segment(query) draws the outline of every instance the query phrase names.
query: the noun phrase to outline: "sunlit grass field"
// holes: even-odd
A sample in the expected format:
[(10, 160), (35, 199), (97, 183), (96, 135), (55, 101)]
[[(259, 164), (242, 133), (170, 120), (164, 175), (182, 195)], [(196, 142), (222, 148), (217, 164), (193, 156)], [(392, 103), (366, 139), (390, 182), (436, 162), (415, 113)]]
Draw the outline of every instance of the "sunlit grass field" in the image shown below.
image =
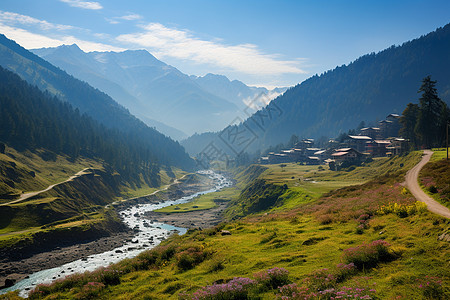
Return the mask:
[[(421, 154), (417, 152), (405, 157), (375, 160), (370, 166), (361, 167), (347, 172), (335, 172), (320, 170), (318, 166), (281, 165), (271, 165), (258, 176), (272, 183), (288, 185), (283, 206), (250, 215), (242, 219), (222, 224), (214, 228), (201, 230), (191, 230), (183, 236), (173, 236), (157, 248), (103, 270), (79, 275), (65, 282), (43, 287), (38, 292), (31, 295), (31, 299), (82, 298), (87, 296), (99, 299), (180, 299), (190, 299), (192, 293), (209, 285), (226, 283), (236, 277), (245, 277), (253, 282), (246, 292), (246, 299), (280, 299), (280, 289), (264, 286), (260, 281), (261, 273), (278, 267), (290, 274), (283, 279), (283, 284), (294, 283), (304, 292), (319, 285), (329, 289), (327, 293), (356, 290), (362, 295), (370, 293), (372, 299), (448, 299), (450, 279), (449, 267), (450, 243), (437, 238), (446, 232), (450, 232), (450, 221), (423, 210), (410, 210), (415, 204), (415, 199), (400, 184), (407, 169), (419, 161)], [(356, 269), (337, 280), (339, 265), (348, 263), (349, 251), (356, 253), (371, 243), (385, 243), (389, 253), (385, 258), (377, 258), (372, 265)], [(236, 187), (196, 199), (198, 205), (214, 199), (234, 199), (242, 186), (238, 183)], [(93, 290), (88, 289), (91, 280), (100, 280)], [(382, 208), (394, 204), (396, 208), (390, 211)], [(333, 186), (318, 185), (321, 180)], [(324, 276), (319, 274), (325, 274), (330, 282), (326, 285)], [(101, 279), (114, 276), (114, 281)], [(315, 295), (312, 299), (326, 299)], [(361, 186), (354, 185), (361, 182), (367, 182)], [(203, 299), (229, 299), (212, 297)], [(244, 172), (239, 176), (249, 176)]]

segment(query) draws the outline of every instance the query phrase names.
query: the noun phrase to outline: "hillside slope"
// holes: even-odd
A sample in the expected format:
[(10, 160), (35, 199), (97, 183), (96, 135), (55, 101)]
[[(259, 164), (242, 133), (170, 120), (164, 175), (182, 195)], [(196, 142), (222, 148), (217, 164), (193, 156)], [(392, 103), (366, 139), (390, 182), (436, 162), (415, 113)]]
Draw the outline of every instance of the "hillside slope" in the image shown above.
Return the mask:
[(149, 127), (132, 115), (124, 108), (107, 95), (79, 80), (71, 76), (15, 43), (14, 41), (7, 39), (4, 35), (0, 35), (0, 65), (18, 74), (22, 79), (44, 91), (56, 96), (60, 99), (69, 103), (82, 114), (86, 114), (107, 127), (123, 132), (131, 138), (139, 139), (142, 147), (147, 148), (162, 165), (175, 165), (184, 168), (193, 168), (193, 162), (178, 143), (165, 136), (154, 129)]
[[(437, 80), (437, 88), (439, 95), (443, 101), (450, 103), (450, 33), (450, 24), (426, 35), (398, 46), (393, 46), (376, 54), (372, 53), (361, 57), (349, 64), (341, 66), (310, 78), (287, 91), (233, 130), (250, 134), (254, 141), (244, 149), (251, 152), (266, 149), (271, 146), (288, 141), (292, 134), (306, 138), (335, 137), (340, 133), (356, 127), (362, 121), (371, 124), (383, 119), (390, 113), (401, 113), (409, 102), (417, 103), (419, 96), (417, 92), (424, 77), (431, 75), (432, 80)], [(196, 135), (194, 143), (187, 140), (182, 143), (189, 152), (193, 147), (202, 149), (212, 141), (207, 135), (200, 144), (201, 138)], [(216, 140), (221, 149), (227, 150), (228, 146)], [(221, 132), (231, 132), (228, 128)]]
[[(252, 215), (205, 230), (192, 229), (182, 236), (175, 235), (155, 249), (144, 252), (134, 259), (125, 260), (108, 268), (73, 276), (51, 285), (42, 285), (30, 294), (30, 299), (72, 298), (76, 297), (152, 299), (276, 299), (328, 299), (343, 297), (365, 299), (447, 299), (450, 294), (449, 276), (445, 262), (450, 250), (449, 242), (442, 238), (449, 229), (447, 220), (429, 213), (399, 184), (409, 167), (420, 159), (420, 154), (414, 153), (408, 156), (384, 159), (353, 171), (337, 173), (338, 181), (344, 179), (363, 179), (368, 175), (375, 178), (362, 185), (355, 185), (339, 189), (320, 197), (305, 198), (305, 194), (311, 195), (313, 183), (302, 182), (303, 194), (299, 193), (298, 180), (293, 180), (292, 175), (309, 174), (310, 178), (333, 181), (329, 172), (319, 170), (317, 166), (288, 166), (284, 172), (279, 165), (269, 166), (269, 170), (263, 168), (254, 182), (261, 180), (288, 182), (285, 194), (291, 194), (296, 207), (290, 207), (286, 197), (279, 197), (278, 207), (256, 211)], [(270, 194), (259, 193), (259, 189), (251, 194), (251, 184), (242, 191), (255, 199), (266, 200)], [(248, 172), (244, 171), (239, 177), (247, 178)], [(252, 166), (250, 172), (256, 171), (257, 166)]]

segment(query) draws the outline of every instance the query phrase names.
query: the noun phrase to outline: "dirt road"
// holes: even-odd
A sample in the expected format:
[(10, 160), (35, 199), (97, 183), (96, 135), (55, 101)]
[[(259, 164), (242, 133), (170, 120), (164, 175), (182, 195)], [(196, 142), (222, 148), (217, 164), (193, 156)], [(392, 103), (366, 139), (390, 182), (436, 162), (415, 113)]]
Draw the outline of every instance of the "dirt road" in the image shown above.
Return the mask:
[(20, 202), (25, 200), (42, 193), (46, 192), (50, 190), (56, 186), (74, 179), (83, 175), (84, 175), (86, 170), (91, 169), (89, 168), (85, 168), (72, 176), (66, 180), (62, 182), (51, 185), (45, 189), (40, 191), (30, 192), (22, 194), (19, 198), (13, 201), (11, 201), (7, 203), (0, 204), (0, 206), (4, 206)]
[(433, 152), (429, 150), (424, 150), (424, 155), (421, 160), (417, 165), (407, 172), (405, 184), (406, 186), (417, 200), (423, 202), (427, 204), (428, 210), (432, 212), (447, 218), (450, 218), (450, 210), (433, 199), (424, 192), (419, 185), (418, 180), (418, 176), (420, 171), (425, 164), (429, 162), (430, 159)]

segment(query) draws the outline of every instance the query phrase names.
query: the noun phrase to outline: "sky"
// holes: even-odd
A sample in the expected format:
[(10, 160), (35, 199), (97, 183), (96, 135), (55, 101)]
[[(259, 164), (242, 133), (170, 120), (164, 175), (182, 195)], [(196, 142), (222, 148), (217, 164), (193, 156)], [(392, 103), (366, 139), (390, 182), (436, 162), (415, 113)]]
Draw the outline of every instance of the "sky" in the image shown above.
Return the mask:
[(99, 51), (117, 51), (145, 49), (159, 59), (187, 74), (201, 76), (210, 73), (226, 75), (230, 80), (239, 80), (248, 85), (263, 86), (270, 88), (295, 85), (312, 76), (351, 62), (362, 55), (380, 51), (393, 45), (399, 45), (450, 23), (450, 0), (309, 0), (117, 0), (0, 0), (0, 32), (28, 49), (57, 46), (76, 43), (84, 52)]

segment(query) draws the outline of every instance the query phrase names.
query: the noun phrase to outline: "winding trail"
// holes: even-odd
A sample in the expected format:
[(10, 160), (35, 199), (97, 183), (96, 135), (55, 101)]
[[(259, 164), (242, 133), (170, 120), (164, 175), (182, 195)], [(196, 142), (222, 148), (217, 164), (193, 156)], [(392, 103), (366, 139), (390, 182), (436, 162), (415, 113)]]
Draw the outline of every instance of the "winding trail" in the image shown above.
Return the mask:
[(427, 204), (428, 210), (441, 216), (448, 218), (450, 218), (450, 210), (433, 199), (424, 192), (421, 188), (418, 181), (418, 176), (420, 171), (425, 164), (428, 163), (434, 151), (428, 150), (424, 150), (424, 154), (421, 161), (415, 166), (410, 170), (407, 173), (405, 177), (405, 184), (415, 198), (419, 201), (423, 202)]
[(45, 189), (43, 190), (32, 192), (25, 193), (21, 195), (18, 199), (11, 201), (7, 203), (0, 204), (0, 206), (4, 206), (20, 202), (28, 199), (32, 197), (48, 191), (57, 186), (72, 180), (76, 178), (86, 174), (85, 171), (89, 170), (91, 168), (85, 168), (67, 179), (67, 180), (51, 185)]

